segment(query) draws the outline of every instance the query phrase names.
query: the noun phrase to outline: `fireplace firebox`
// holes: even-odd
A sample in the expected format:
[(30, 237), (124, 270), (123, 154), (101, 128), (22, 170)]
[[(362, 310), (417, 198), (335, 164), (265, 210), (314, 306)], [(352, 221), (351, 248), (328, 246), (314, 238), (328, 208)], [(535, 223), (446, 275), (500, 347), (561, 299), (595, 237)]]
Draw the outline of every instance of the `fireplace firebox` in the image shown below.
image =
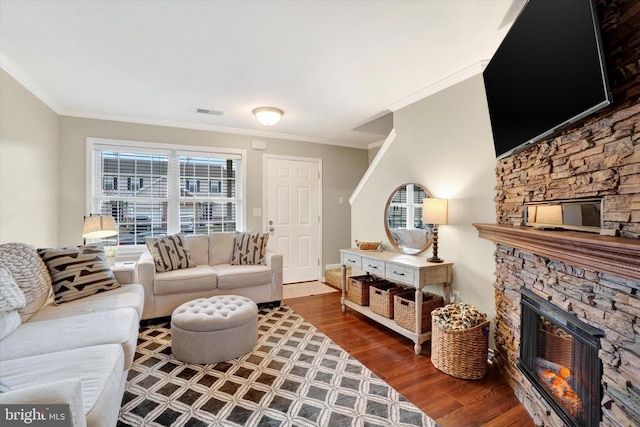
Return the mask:
[(602, 364), (599, 358), (600, 338), (605, 335), (602, 331), (585, 323), (526, 288), (521, 289), (521, 340), (518, 367), (565, 423), (571, 426), (597, 426), (602, 418), (600, 404), (602, 396)]

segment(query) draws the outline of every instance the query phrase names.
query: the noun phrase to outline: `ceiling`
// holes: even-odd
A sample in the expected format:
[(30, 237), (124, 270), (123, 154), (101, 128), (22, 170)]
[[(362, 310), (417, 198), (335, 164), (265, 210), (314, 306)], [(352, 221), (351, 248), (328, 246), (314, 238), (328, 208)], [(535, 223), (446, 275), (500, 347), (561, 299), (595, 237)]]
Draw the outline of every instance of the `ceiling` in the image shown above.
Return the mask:
[[(482, 70), (482, 66), (490, 59), (526, 0), (324, 1), (26, 1), (0, 0), (0, 65), (59, 114), (202, 129), (367, 148), (384, 139), (391, 121), (385, 115)], [(275, 106), (286, 112), (278, 125), (266, 128), (257, 123), (250, 111), (259, 106)], [(223, 111), (222, 115), (198, 114), (196, 108)]]

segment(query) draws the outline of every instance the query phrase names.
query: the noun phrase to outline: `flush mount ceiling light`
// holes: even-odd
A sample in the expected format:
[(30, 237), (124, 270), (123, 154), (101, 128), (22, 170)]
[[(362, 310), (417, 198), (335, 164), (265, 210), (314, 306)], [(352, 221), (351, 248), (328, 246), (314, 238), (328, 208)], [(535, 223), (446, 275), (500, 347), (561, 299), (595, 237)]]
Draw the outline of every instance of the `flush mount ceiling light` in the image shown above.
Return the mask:
[(279, 122), (284, 112), (280, 109), (273, 107), (260, 107), (256, 108), (252, 111), (259, 123), (265, 126), (273, 126)]

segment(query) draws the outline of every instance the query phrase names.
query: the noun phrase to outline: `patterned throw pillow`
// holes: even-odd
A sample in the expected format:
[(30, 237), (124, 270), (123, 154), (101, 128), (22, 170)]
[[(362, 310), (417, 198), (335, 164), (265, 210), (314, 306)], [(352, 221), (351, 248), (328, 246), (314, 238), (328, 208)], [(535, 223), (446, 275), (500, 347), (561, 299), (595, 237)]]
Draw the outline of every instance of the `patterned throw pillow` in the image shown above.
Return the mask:
[(145, 239), (146, 245), (154, 260), (155, 266), (157, 272), (163, 272), (180, 269), (195, 267), (196, 265), (192, 259), (189, 251), (186, 246), (184, 234), (180, 233), (169, 236), (149, 237)]
[(16, 309), (21, 308), (26, 306), (26, 297), (11, 274), (9, 270), (3, 267), (0, 267), (0, 317)]
[(234, 237), (231, 264), (234, 265), (252, 265), (265, 264), (265, 256), (269, 235), (264, 233), (259, 233), (237, 232)]
[(37, 250), (48, 269), (51, 277), (56, 304), (64, 303), (120, 287), (107, 261), (101, 244), (72, 247), (40, 249)]

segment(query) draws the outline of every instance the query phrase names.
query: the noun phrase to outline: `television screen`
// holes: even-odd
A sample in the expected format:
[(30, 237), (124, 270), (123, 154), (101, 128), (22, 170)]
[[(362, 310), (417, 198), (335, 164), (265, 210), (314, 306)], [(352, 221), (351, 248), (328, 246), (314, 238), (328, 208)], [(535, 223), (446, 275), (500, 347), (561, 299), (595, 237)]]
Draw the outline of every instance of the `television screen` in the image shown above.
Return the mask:
[(497, 158), (507, 157), (610, 104), (611, 96), (607, 79), (596, 9), (592, 0), (530, 0), (514, 23), (483, 73)]

